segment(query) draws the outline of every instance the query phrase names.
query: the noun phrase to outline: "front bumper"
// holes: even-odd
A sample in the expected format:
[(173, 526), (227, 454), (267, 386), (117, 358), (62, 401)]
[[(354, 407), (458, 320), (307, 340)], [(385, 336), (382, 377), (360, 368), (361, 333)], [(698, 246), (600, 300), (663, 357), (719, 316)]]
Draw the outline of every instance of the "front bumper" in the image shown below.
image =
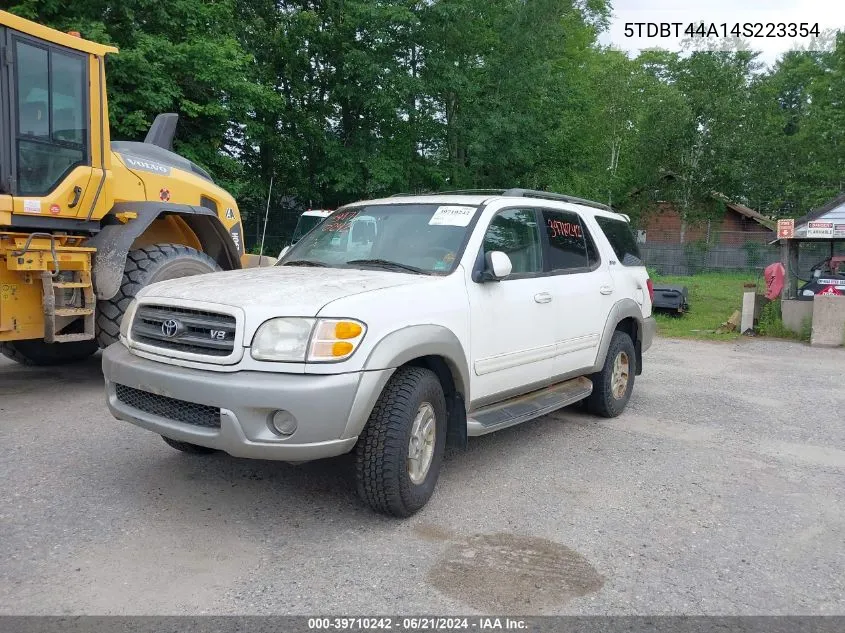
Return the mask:
[(656, 334), (657, 326), (656, 319), (652, 316), (651, 316), (644, 319), (643, 326), (641, 346), (642, 353), (646, 351), (651, 347), (654, 338)]
[[(379, 393), (372, 391), (385, 383), (391, 372), (357, 372), (328, 375), (291, 374), (246, 371), (229, 373), (199, 370), (160, 363), (133, 355), (119, 342), (104, 350), (102, 363), (106, 384), (108, 408), (115, 417), (173, 439), (220, 450), (237, 457), (289, 461), (306, 461), (348, 453), (354, 446), (368, 412), (367, 407)], [(116, 385), (121, 385), (166, 399), (219, 408), (219, 429), (176, 420), (137, 407), (118, 398)], [(298, 425), (292, 436), (282, 437), (271, 431), (268, 421), (276, 410), (286, 410), (296, 418)]]

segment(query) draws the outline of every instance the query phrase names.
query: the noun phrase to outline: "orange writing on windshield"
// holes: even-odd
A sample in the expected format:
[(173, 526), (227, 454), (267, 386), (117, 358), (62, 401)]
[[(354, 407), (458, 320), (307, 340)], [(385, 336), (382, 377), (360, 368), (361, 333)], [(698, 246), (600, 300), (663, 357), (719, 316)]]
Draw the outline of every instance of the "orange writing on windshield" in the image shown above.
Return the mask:
[(330, 223), (328, 220), (323, 228), (323, 232), (342, 232), (348, 229), (349, 222), (358, 214), (358, 211), (344, 211), (346, 212), (335, 213), (330, 218)]

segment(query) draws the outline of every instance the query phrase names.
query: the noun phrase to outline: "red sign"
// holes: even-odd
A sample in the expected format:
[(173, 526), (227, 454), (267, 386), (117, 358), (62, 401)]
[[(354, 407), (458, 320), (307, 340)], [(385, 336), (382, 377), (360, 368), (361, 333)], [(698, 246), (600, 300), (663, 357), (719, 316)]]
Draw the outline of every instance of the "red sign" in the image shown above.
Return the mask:
[(782, 219), (777, 222), (778, 239), (790, 239), (794, 237), (794, 219)]
[(57, 204), (52, 204), (50, 207), (50, 213), (56, 215), (60, 214), (61, 213), (61, 209), (59, 205)]
[(841, 296), (844, 294), (834, 286), (831, 285), (826, 287), (825, 289), (817, 293), (817, 296)]

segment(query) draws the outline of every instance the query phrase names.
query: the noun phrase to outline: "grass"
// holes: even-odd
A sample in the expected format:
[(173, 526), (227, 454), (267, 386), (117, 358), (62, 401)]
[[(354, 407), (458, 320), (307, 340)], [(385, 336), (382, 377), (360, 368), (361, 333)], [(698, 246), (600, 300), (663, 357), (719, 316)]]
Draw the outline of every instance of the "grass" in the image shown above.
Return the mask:
[(733, 340), (739, 336), (739, 332), (716, 334), (715, 330), (730, 317), (735, 310), (741, 310), (744, 283), (758, 283), (758, 275), (754, 271), (745, 273), (703, 273), (693, 276), (652, 276), (655, 285), (679, 285), (688, 287), (689, 310), (685, 315), (673, 316), (658, 312), (654, 313), (658, 326), (658, 333), (663, 336), (681, 338), (696, 338), (716, 340)]

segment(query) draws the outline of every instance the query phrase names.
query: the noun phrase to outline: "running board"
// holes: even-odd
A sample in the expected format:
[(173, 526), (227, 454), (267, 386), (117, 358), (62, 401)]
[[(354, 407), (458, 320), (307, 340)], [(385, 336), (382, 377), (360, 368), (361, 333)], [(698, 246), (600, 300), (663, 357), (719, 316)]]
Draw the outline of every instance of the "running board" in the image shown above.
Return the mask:
[(585, 377), (580, 377), (479, 409), (469, 414), (467, 422), (467, 436), (479, 436), (522, 423), (553, 412), (587, 397), (591, 394), (593, 387), (591, 380)]

